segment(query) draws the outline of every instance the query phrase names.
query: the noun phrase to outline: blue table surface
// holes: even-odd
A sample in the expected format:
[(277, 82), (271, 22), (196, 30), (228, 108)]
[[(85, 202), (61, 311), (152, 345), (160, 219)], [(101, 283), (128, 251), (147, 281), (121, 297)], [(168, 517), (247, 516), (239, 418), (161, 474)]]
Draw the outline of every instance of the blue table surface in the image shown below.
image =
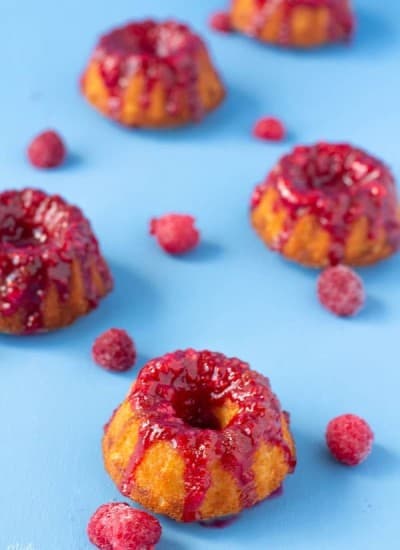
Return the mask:
[[(283, 495), (246, 512), (230, 528), (214, 530), (162, 520), (164, 529), (160, 550), (235, 549), (354, 550), (399, 548), (400, 439), (398, 343), (400, 336), (400, 257), (362, 271), (369, 297), (366, 309), (354, 320), (335, 319), (318, 305), (315, 295), (316, 273), (288, 263), (266, 250), (248, 223), (248, 202), (251, 191), (281, 154), (298, 142), (348, 140), (384, 158), (399, 177), (400, 7), (398, 0), (358, 0), (359, 31), (352, 47), (337, 46), (309, 53), (286, 51), (264, 46), (243, 37), (218, 35), (207, 28), (207, 16), (224, 3), (220, 0), (162, 0), (97, 2), (86, 0), (3, 2), (0, 7), (2, 64), (0, 90), (1, 127), (0, 138), (1, 189), (35, 186), (60, 194), (82, 207), (92, 222), (116, 278), (116, 288), (98, 310), (68, 329), (38, 337), (0, 337), (0, 550), (85, 550), (91, 547), (84, 532), (89, 517), (99, 504), (121, 498), (103, 469), (100, 445), (103, 424), (124, 396), (137, 370), (123, 375), (112, 375), (94, 366), (89, 353), (94, 337), (111, 326), (122, 326), (134, 335), (139, 351), (139, 367), (150, 358), (182, 347), (209, 348), (248, 360), (254, 368), (268, 375), (285, 408), (291, 411), (299, 458), (297, 472), (286, 481)], [(166, 132), (126, 131), (100, 117), (81, 99), (76, 82), (98, 34), (127, 19), (145, 16), (172, 16), (191, 23), (206, 38), (230, 92), (223, 107), (197, 126)], [(330, 459), (323, 444), (326, 421), (343, 412), (354, 412), (367, 418), (376, 432), (376, 446), (370, 459), (357, 469), (345, 468)], [(149, 217), (169, 211), (184, 211), (197, 215), (204, 242), (196, 252), (178, 260), (161, 253), (146, 232)], [(56, 127), (63, 133), (71, 151), (67, 165), (52, 173), (36, 171), (25, 162), (24, 149), (31, 136), (46, 127)], [(251, 138), (252, 123), (263, 114), (282, 116), (290, 128), (287, 142), (272, 146)]]

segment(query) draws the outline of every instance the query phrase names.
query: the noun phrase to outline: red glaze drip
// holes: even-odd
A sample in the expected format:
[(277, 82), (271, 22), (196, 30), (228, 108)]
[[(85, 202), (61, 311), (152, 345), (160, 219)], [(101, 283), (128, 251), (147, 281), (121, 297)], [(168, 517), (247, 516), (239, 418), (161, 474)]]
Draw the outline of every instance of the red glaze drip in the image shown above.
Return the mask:
[(382, 162), (363, 151), (346, 144), (319, 143), (312, 146), (298, 146), (290, 153), (284, 156), (268, 176), (265, 182), (256, 188), (252, 196), (251, 205), (253, 209), (257, 207), (266, 191), (272, 187), (280, 194), (276, 204), (277, 209), (284, 208), (289, 214), (285, 227), (272, 247), (276, 250), (281, 251), (289, 239), (298, 220), (302, 217), (309, 214), (316, 216), (320, 224), (331, 236), (330, 260), (333, 265), (343, 261), (346, 240), (353, 223), (366, 215), (369, 223), (369, 238), (374, 239), (383, 227), (390, 245), (396, 251), (400, 246), (400, 222), (395, 182), (389, 170)]
[(282, 485), (267, 497), (267, 500), (272, 500), (278, 498), (282, 496), (284, 492), (283, 485)]
[(291, 24), (294, 10), (299, 7), (305, 7), (318, 8), (325, 7), (329, 9), (330, 13), (330, 23), (328, 35), (328, 41), (333, 42), (347, 41), (351, 38), (354, 28), (354, 17), (351, 9), (349, 0), (255, 0), (257, 11), (255, 15), (249, 31), (252, 36), (258, 37), (267, 23), (270, 17), (279, 9), (283, 9), (283, 18), (279, 40), (279, 44), (283, 46), (291, 46)]
[(27, 189), (20, 191), (6, 191), (0, 194), (0, 316), (10, 316), (20, 310), (24, 315), (24, 333), (34, 333), (44, 329), (42, 313), (42, 305), (50, 285), (54, 285), (62, 302), (68, 301), (69, 295), (72, 260), (77, 259), (81, 267), (86, 295), (92, 309), (97, 305), (99, 298), (98, 292), (92, 280), (92, 266), (96, 265), (108, 289), (112, 289), (112, 278), (100, 253), (97, 241), (93, 234), (89, 223), (78, 208), (68, 205), (60, 196), (49, 196), (40, 190)]
[(205, 528), (220, 529), (226, 528), (230, 526), (234, 523), (239, 519), (239, 515), (235, 516), (233, 516), (225, 518), (217, 519), (209, 521), (200, 521), (199, 524), (200, 526)]
[(183, 88), (189, 96), (189, 106), (193, 120), (199, 120), (205, 114), (199, 93), (198, 54), (205, 47), (203, 41), (185, 25), (172, 21), (160, 23), (150, 20), (138, 23), (131, 23), (116, 29), (101, 37), (94, 54), (94, 60), (100, 63), (100, 69), (104, 85), (108, 88), (110, 96), (109, 105), (109, 115), (118, 121), (122, 106), (125, 91), (132, 78), (138, 74), (143, 77), (144, 85), (141, 97), (141, 107), (146, 110), (150, 105), (152, 91), (157, 83), (161, 82), (166, 91), (166, 112), (173, 117), (178, 114), (180, 93)]
[[(249, 365), (237, 359), (229, 359), (220, 353), (188, 351), (179, 351), (151, 361), (143, 368), (128, 398), (135, 413), (143, 418), (139, 433), (139, 440), (119, 488), (124, 495), (129, 496), (135, 484), (135, 472), (143, 459), (147, 449), (157, 441), (169, 441), (178, 450), (185, 463), (185, 496), (183, 520), (187, 522), (199, 519), (199, 510), (211, 484), (210, 467), (218, 458), (225, 469), (231, 473), (241, 490), (242, 507), (250, 507), (257, 501), (252, 466), (255, 451), (262, 441), (280, 446), (285, 454), (290, 471), (294, 469), (296, 461), (283, 437), (280, 404), (270, 388), (268, 379), (250, 369)], [(239, 408), (227, 426), (221, 428), (211, 410), (226, 404), (228, 399)]]

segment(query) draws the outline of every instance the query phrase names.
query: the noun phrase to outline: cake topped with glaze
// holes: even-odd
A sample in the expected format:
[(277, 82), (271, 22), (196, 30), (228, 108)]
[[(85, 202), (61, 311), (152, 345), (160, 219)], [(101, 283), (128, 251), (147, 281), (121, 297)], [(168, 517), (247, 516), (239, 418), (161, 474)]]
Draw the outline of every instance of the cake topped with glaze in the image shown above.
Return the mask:
[(82, 91), (89, 101), (104, 114), (128, 126), (159, 127), (177, 125), (200, 120), (206, 112), (215, 108), (224, 98), (224, 89), (210, 59), (207, 49), (202, 39), (187, 26), (174, 21), (156, 22), (151, 19), (139, 22), (133, 22), (115, 29), (101, 37), (82, 79)]
[(359, 265), (373, 263), (394, 253), (400, 246), (400, 225), (399, 206), (395, 182), (390, 170), (379, 160), (360, 149), (347, 144), (320, 143), (310, 146), (299, 146), (282, 158), (268, 176), (264, 183), (257, 187), (252, 198), (252, 219), (254, 227), (269, 246), (288, 257), (306, 265), (321, 267), (331, 264), (344, 263)]
[(21, 191), (6, 191), (0, 194), (0, 331), (14, 333), (34, 333), (62, 327), (71, 323), (78, 317), (96, 307), (101, 297), (108, 293), (112, 287), (112, 277), (100, 252), (98, 244), (88, 221), (77, 207), (70, 205), (58, 195), (51, 196), (41, 191), (33, 189), (25, 189)]
[(177, 63), (179, 56), (198, 50), (203, 44), (202, 40), (185, 25), (172, 21), (167, 21), (159, 24), (151, 20), (147, 20), (140, 23), (134, 22), (115, 29), (101, 37), (95, 53), (100, 57), (116, 55), (127, 61), (136, 61), (140, 62), (146, 60), (156, 65), (161, 59), (167, 59), (172, 65)]
[(163, 513), (177, 520), (186, 522), (213, 519), (236, 514), (262, 500), (278, 489), (287, 475), (294, 470), (296, 461), (294, 445), (289, 429), (289, 419), (270, 387), (268, 379), (254, 371), (244, 361), (208, 351), (189, 350), (172, 353), (151, 361), (141, 370), (126, 399), (116, 411), (105, 429), (103, 451), (106, 469), (123, 494), (157, 513)]

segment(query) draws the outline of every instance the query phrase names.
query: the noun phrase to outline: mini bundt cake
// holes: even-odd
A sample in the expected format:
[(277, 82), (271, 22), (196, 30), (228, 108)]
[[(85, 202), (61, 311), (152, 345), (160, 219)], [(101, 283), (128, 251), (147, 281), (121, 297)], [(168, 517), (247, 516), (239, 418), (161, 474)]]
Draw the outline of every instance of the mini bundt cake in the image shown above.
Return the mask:
[(265, 42), (288, 47), (310, 48), (333, 42), (348, 41), (353, 33), (354, 25), (354, 15), (351, 7), (350, 0), (232, 0), (231, 9), (231, 23), (233, 28)]
[(181, 125), (200, 120), (206, 113), (216, 108), (221, 102), (225, 95), (224, 87), (213, 65), (204, 42), (185, 25), (172, 21), (158, 23), (151, 20), (140, 22), (134, 22), (116, 29), (101, 37), (82, 79), (81, 88), (88, 101), (105, 115), (127, 126), (157, 128)]
[(394, 179), (389, 170), (382, 162), (363, 151), (346, 144), (319, 143), (311, 146), (299, 146), (281, 159), (262, 184), (254, 190), (251, 205), (251, 217), (254, 228), (269, 247), (288, 258), (304, 265), (318, 268), (341, 263), (357, 266), (372, 264), (393, 254), (400, 248), (400, 212)]
[(115, 412), (105, 429), (103, 452), (106, 469), (122, 493), (156, 513), (164, 514), (178, 521), (188, 522), (214, 519), (234, 515), (264, 499), (278, 489), (287, 475), (293, 471), (296, 462), (294, 443), (289, 430), (289, 415), (283, 411), (266, 378), (250, 369), (249, 365), (237, 359), (230, 359), (221, 354), (205, 351), (186, 350), (172, 353), (151, 361), (143, 368), (125, 400)]
[(108, 268), (100, 252), (98, 244), (88, 221), (77, 207), (68, 205), (60, 196), (50, 196), (41, 191), (32, 189), (25, 189), (21, 191), (5, 191), (0, 194), (0, 332), (16, 334), (30, 334), (59, 328), (70, 324), (77, 318), (96, 307), (100, 299), (112, 289), (112, 278)]

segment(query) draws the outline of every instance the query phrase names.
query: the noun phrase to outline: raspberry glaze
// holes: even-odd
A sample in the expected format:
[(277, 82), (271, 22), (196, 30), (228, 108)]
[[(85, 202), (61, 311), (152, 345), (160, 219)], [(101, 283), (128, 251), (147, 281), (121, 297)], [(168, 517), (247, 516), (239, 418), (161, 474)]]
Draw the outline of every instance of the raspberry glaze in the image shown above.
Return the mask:
[(273, 245), (273, 250), (282, 251), (291, 235), (298, 220), (305, 215), (312, 214), (318, 219), (322, 228), (330, 234), (331, 240), (329, 255), (331, 264), (335, 265), (343, 260), (345, 243), (353, 223), (362, 217), (367, 217), (369, 225), (368, 238), (374, 239), (381, 229), (385, 230), (389, 244), (395, 252), (400, 246), (400, 222), (398, 212), (398, 202), (395, 181), (390, 171), (382, 162), (363, 151), (346, 144), (319, 143), (312, 146), (299, 146), (281, 159), (263, 183), (255, 189), (251, 202), (252, 210), (258, 206), (267, 190), (274, 188), (279, 196), (275, 206), (278, 209), (282, 207), (289, 213), (285, 225), (278, 238)]
[(0, 194), (0, 316), (7, 317), (19, 312), (23, 315), (23, 333), (33, 333), (45, 330), (42, 307), (50, 288), (55, 288), (61, 303), (66, 302), (70, 294), (70, 280), (73, 260), (78, 260), (81, 269), (86, 298), (91, 309), (97, 306), (100, 297), (92, 277), (92, 269), (94, 264), (101, 275), (107, 291), (112, 289), (112, 279), (106, 264), (100, 253), (97, 241), (91, 230), (90, 224), (77, 207), (69, 205), (59, 196), (50, 196), (41, 191), (32, 189), (25, 189), (21, 191), (6, 191)]
[(134, 75), (141, 74), (145, 83), (141, 98), (141, 107), (146, 110), (150, 105), (151, 94), (155, 85), (161, 81), (166, 91), (166, 110), (171, 116), (176, 115), (179, 107), (178, 102), (180, 90), (183, 88), (189, 91), (189, 106), (193, 120), (200, 120), (204, 114), (204, 109), (199, 96), (197, 55), (205, 46), (202, 40), (185, 25), (172, 21), (158, 23), (152, 20), (148, 20), (141, 22), (134, 22), (118, 28), (102, 36), (94, 53), (94, 60), (100, 64), (100, 70), (103, 82), (110, 94), (109, 107), (109, 115), (118, 120), (126, 87)]
[[(190, 349), (185, 351), (178, 351), (150, 361), (142, 370), (128, 397), (131, 407), (141, 421), (137, 446), (132, 455), (119, 487), (124, 495), (129, 496), (135, 483), (135, 473), (149, 448), (157, 441), (168, 441), (178, 450), (185, 464), (185, 495), (183, 521), (195, 521), (211, 483), (210, 466), (218, 459), (235, 480), (240, 490), (243, 508), (253, 506), (257, 501), (254, 474), (252, 467), (255, 449), (263, 442), (280, 447), (283, 451), (290, 471), (294, 470), (296, 462), (295, 457), (285, 440), (282, 429), (282, 412), (277, 398), (271, 390), (268, 379), (250, 369), (248, 364), (234, 358), (230, 359), (221, 354), (208, 351), (198, 352)], [(220, 426), (218, 419), (212, 414), (212, 409), (226, 405), (228, 400), (237, 408), (235, 414), (226, 426)]]
[(329, 19), (330, 23), (328, 31), (328, 41), (333, 42), (347, 41), (351, 38), (354, 28), (354, 17), (351, 10), (349, 0), (254, 0), (256, 11), (248, 33), (255, 37), (259, 37), (263, 29), (268, 22), (269, 18), (279, 9), (283, 10), (283, 19), (281, 23), (281, 29), (278, 43), (283, 46), (291, 46), (291, 25), (292, 19), (295, 15), (294, 10), (299, 7), (318, 8), (327, 8), (330, 13)]

